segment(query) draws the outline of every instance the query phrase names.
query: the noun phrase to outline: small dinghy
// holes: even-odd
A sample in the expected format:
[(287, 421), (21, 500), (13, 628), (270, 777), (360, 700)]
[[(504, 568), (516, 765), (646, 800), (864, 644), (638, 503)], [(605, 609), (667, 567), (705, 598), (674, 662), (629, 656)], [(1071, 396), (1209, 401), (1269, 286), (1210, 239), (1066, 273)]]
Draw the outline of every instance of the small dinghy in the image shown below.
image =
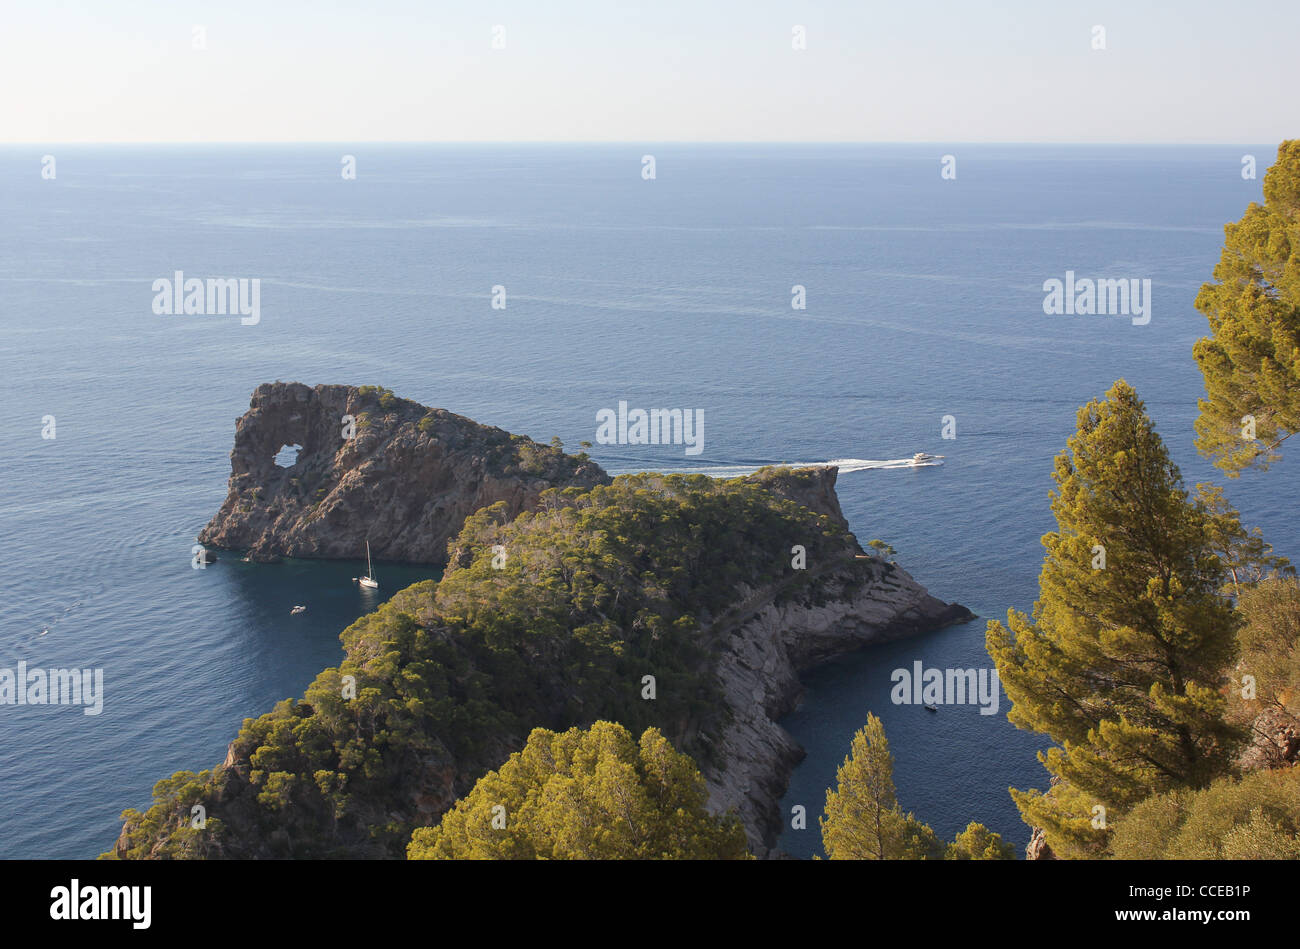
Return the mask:
[(304, 605), (295, 605), (291, 610), (291, 615), (298, 615), (306, 612), (308, 608)]

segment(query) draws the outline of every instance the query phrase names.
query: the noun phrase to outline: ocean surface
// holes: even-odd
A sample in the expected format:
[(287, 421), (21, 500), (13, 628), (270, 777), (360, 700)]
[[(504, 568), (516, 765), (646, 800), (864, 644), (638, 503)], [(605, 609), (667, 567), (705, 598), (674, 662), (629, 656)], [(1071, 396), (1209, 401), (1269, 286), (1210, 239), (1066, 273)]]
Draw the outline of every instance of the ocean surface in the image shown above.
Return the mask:
[[(784, 722), (808, 750), (784, 806), (806, 805), (810, 829), (786, 831), (781, 845), (799, 857), (819, 852), (816, 817), (852, 735), (873, 711), (885, 720), (901, 803), (948, 838), (975, 818), (1022, 844), (1028, 839), (1006, 789), (1047, 784), (1034, 755), (1042, 740), (972, 706), (926, 711), (888, 701), (893, 668), (988, 667), (983, 620), (1033, 605), (1053, 458), (1074, 428), (1077, 408), (1123, 376), (1138, 389), (1190, 484), (1214, 476), (1191, 445), (1200, 379), (1190, 348), (1207, 327), (1192, 301), (1217, 260), (1224, 225), (1261, 197), (1261, 181), (1241, 179), (1243, 153), (1269, 165), (1276, 147), (693, 146), (625, 145), (0, 148), (0, 557), (8, 594), (0, 600), (0, 666), (103, 668), (103, 714), (67, 707), (0, 705), (0, 857), (92, 857), (113, 845), (122, 808), (147, 806), (154, 781), (218, 764), (241, 721), (301, 692), (318, 670), (341, 660), (338, 632), (385, 597), (432, 571), (377, 563), (382, 589), (367, 600), (354, 563), (190, 564), (193, 538), (224, 500), (235, 421), (261, 381), (370, 384), (541, 440), (595, 441), (595, 413), (618, 406), (703, 410), (704, 451), (687, 457), (681, 445), (596, 445), (591, 454), (610, 470), (749, 469), (765, 463), (902, 460), (921, 450), (945, 456), (939, 467), (852, 464), (839, 476), (839, 498), (858, 538), (888, 540), (902, 566), (937, 595), (975, 609), (981, 621), (863, 652), (809, 674), (804, 704)], [(155, 316), (152, 283), (179, 270), (188, 276), (261, 279), (260, 323), (243, 326), (238, 316)], [(1152, 280), (1152, 318), (1044, 315), (1044, 280), (1076, 275)], [(1230, 497), (1284, 554), (1300, 555), (1293, 461), (1228, 485)], [(957, 178), (940, 178), (942, 155), (956, 156)], [(341, 178), (342, 156), (356, 156), (357, 179)], [(806, 287), (806, 310), (791, 309), (793, 286)], [(42, 155), (55, 155), (56, 178), (41, 178)], [(641, 177), (644, 154), (656, 156), (656, 178)], [(955, 418), (956, 439), (941, 438), (943, 416)], [(493, 286), (505, 287), (506, 309), (492, 308)]]

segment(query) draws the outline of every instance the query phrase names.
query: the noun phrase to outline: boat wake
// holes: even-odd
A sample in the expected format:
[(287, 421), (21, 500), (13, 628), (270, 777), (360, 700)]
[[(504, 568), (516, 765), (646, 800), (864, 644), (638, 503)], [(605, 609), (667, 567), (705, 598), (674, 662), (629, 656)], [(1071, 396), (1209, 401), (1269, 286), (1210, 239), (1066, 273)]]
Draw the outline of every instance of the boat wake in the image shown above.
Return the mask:
[(883, 460), (851, 459), (835, 459), (822, 463), (826, 466), (836, 466), (843, 474), (857, 471), (939, 466), (943, 466), (942, 456), (931, 456), (920, 458), (914, 457), (910, 458)]
[[(819, 467), (837, 467), (842, 474), (871, 470), (907, 469), (921, 467), (935, 467), (943, 465), (942, 456), (915, 456), (907, 458), (879, 460), (843, 458), (817, 462), (798, 461), (757, 465), (726, 465), (652, 469), (661, 473), (686, 474), (700, 474), (717, 478), (734, 478), (754, 473), (764, 467), (777, 466), (796, 468)], [(611, 467), (607, 469), (611, 475), (638, 473), (647, 469)]]

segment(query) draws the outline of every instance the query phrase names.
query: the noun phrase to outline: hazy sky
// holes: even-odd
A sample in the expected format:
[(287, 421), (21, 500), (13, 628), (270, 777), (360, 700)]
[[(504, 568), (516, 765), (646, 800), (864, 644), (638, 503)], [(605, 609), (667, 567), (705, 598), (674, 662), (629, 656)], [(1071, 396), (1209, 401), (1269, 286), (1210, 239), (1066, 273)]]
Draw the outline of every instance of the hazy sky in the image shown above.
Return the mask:
[[(397, 0), (212, 0), (105, 0), (78, 2), (0, 0), (0, 142), (235, 141), (694, 141), (1165, 142), (1271, 143), (1300, 134), (1300, 99), (1296, 93), (1300, 0), (1073, 2), (1067, 0), (770, 2), (766, 0), (472, 0), (459, 4)], [(795, 24), (806, 28), (806, 50), (791, 49)], [(1105, 27), (1105, 50), (1092, 50), (1096, 25)], [(194, 49), (194, 27), (206, 27), (206, 49)], [(495, 26), (504, 26), (505, 49), (492, 49)]]

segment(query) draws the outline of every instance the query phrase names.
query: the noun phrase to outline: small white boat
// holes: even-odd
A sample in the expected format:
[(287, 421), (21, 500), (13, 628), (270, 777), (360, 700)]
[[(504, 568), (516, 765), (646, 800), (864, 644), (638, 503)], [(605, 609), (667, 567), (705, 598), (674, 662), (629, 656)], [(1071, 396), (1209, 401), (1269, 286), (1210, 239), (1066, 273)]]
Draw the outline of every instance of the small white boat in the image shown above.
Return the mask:
[(367, 575), (360, 577), (358, 581), (362, 587), (373, 589), (377, 589), (379, 585), (375, 577), (371, 559), (369, 544), (367, 539), (366, 543), (367, 555), (367, 566), (368, 568)]
[(925, 709), (930, 712), (937, 712), (938, 710), (934, 704), (926, 703), (924, 706)]
[(914, 466), (919, 466), (931, 464), (945, 457), (940, 455), (934, 455), (923, 452), (918, 452), (913, 457), (911, 463)]
[(306, 612), (308, 608), (304, 605), (295, 605), (291, 610), (291, 615), (298, 615)]

